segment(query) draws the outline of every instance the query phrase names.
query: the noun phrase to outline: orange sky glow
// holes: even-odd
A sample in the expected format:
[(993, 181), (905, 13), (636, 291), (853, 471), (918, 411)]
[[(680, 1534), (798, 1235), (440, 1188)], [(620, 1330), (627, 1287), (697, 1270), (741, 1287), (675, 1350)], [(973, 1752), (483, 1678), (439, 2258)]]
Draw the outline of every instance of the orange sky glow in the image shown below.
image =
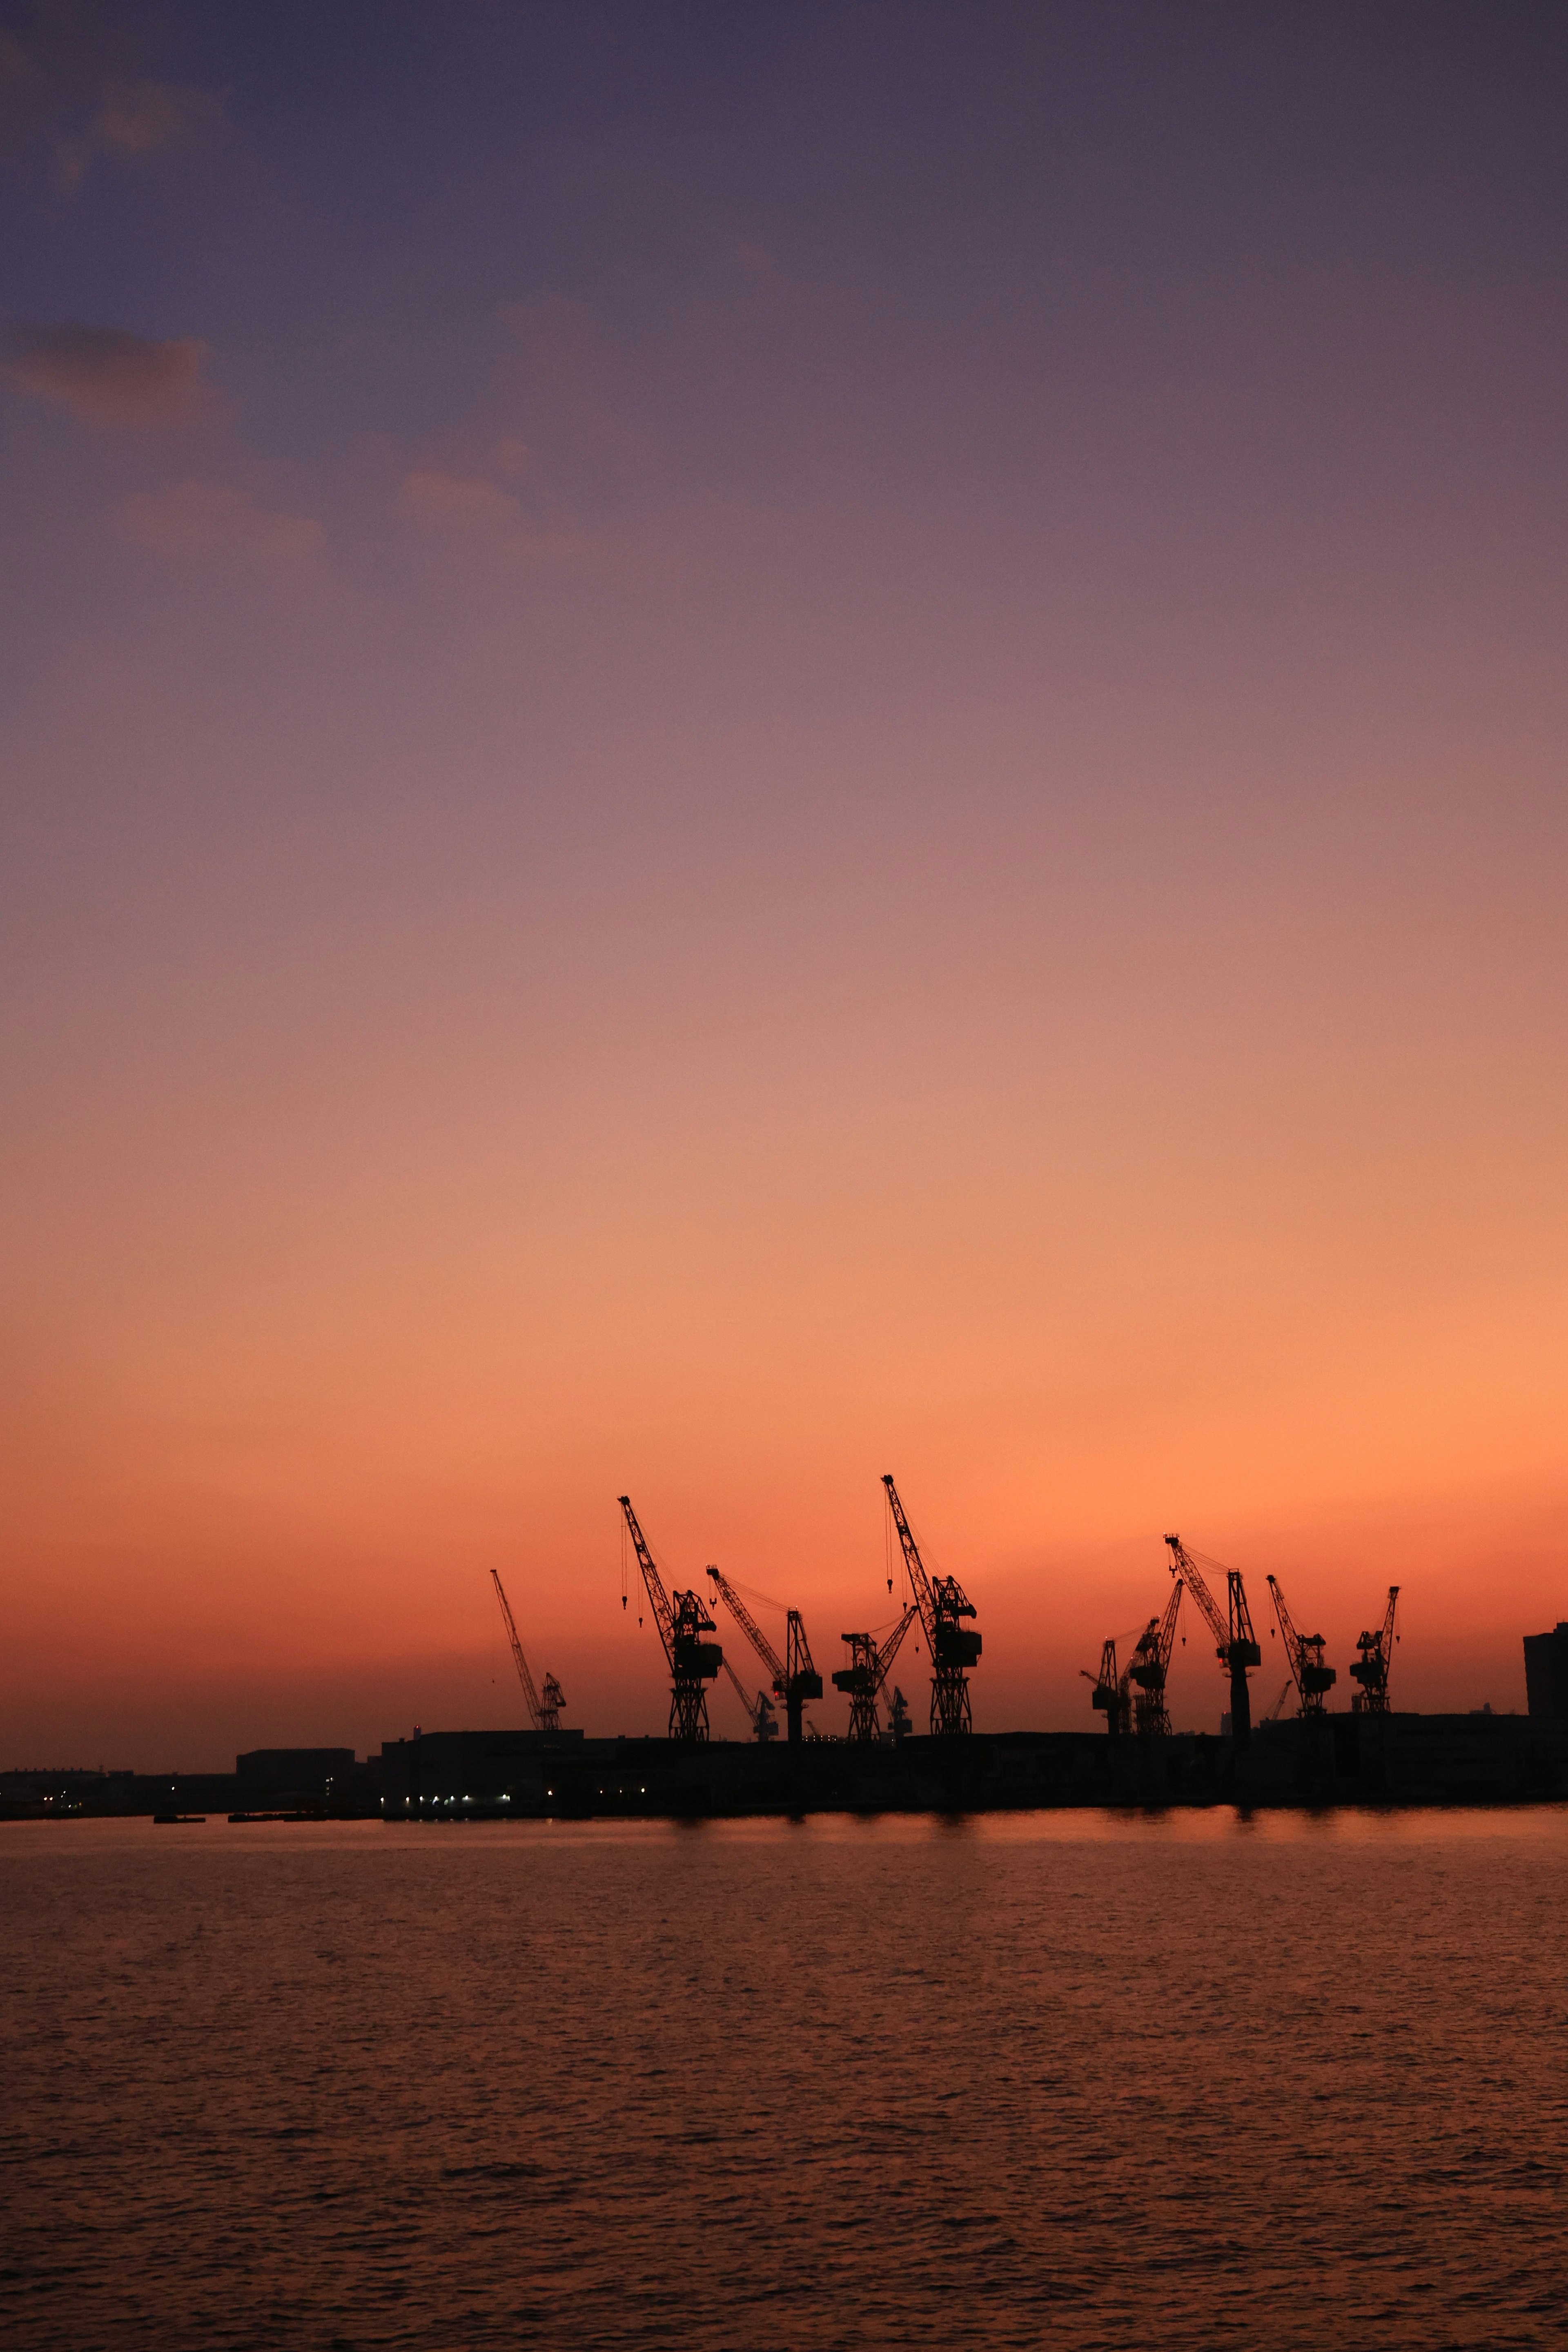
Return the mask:
[[(530, 1654), (589, 1732), (663, 1730), (668, 1696), (653, 1629), (621, 1609), (618, 1494), (627, 1490), (673, 1582), (709, 1562), (802, 1610), (825, 1675), (845, 1631), (888, 1618), (882, 1471), (979, 1609), (978, 1727), (1094, 1727), (1079, 1671), (1163, 1603), (1167, 1528), (1245, 1570), (1260, 1629), (1271, 1570), (1339, 1666), (1400, 1582), (1396, 1705), (1522, 1707), (1521, 1634), (1567, 1616), (1568, 1295), (1563, 457), (1562, 218), (1523, 187), (1552, 151), (1544, 119), (1516, 125), (1519, 185), (1476, 143), (1443, 142), (1467, 77), (1380, 78), (1353, 121), (1307, 15), (1244, 90), (1152, 16), (1136, 89), (1083, 17), (959, 47), (977, 131), (930, 143), (933, 24), (889, 60), (870, 17), (815, 18), (603, 110), (572, 76), (564, 17), (534, 58), (521, 21), (476, 11), (438, 65), (468, 128), (409, 131), (414, 205), (232, 36), (175, 11), (175, 47), (136, 70), (181, 91), (134, 151), (110, 137), (123, 64), (47, 56), (5, 201), (29, 231), (5, 299), (5, 625), (0, 1362), (5, 1507), (0, 1763), (216, 1766), (241, 1748), (521, 1718), (489, 1570), (501, 1570)], [(1171, 1688), (1176, 1725), (1217, 1728), (1225, 1682), (1189, 1612)], [(391, 149), (419, 93), (409, 61), (371, 94)]]

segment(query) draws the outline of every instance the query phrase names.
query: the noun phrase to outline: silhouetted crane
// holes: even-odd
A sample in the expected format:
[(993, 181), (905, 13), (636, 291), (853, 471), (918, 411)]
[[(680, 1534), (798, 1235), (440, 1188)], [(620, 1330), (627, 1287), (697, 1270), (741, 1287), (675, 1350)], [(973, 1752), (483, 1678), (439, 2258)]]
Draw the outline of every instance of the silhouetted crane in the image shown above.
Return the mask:
[[(1085, 1669), (1079, 1670), (1081, 1675), (1091, 1682), (1091, 1708), (1106, 1714), (1108, 1732), (1114, 1737), (1127, 1732), (1131, 1729), (1131, 1709), (1130, 1674), (1125, 1672), (1119, 1675), (1115, 1637), (1109, 1637), (1104, 1641), (1098, 1677)], [(1150, 1629), (1153, 1628), (1158, 1621), (1151, 1619)]]
[(1167, 1535), (1165, 1540), (1172, 1552), (1171, 1572), (1183, 1578), (1205, 1617), (1215, 1638), (1218, 1660), (1229, 1672), (1231, 1696), (1230, 1720), (1232, 1736), (1238, 1751), (1249, 1744), (1251, 1724), (1247, 1672), (1260, 1664), (1261, 1653), (1252, 1625), (1241, 1573), (1209, 1559), (1205, 1565), (1226, 1579), (1228, 1612), (1222, 1616), (1205, 1580), (1196, 1558), (1188, 1551), (1177, 1535)]
[(719, 1593), (770, 1674), (773, 1696), (785, 1705), (788, 1741), (794, 1745), (801, 1740), (804, 1703), (822, 1697), (824, 1687), (820, 1675), (815, 1669), (800, 1612), (786, 1609), (786, 1655), (782, 1660), (734, 1587), (715, 1565), (706, 1570)]
[(1323, 1662), (1324, 1637), (1321, 1634), (1308, 1636), (1298, 1633), (1277, 1580), (1271, 1573), (1268, 1580), (1289, 1668), (1300, 1699), (1299, 1714), (1303, 1717), (1321, 1717), (1325, 1714), (1324, 1696), (1337, 1680), (1337, 1672)]
[(1183, 1578), (1176, 1578), (1163, 1620), (1152, 1618), (1136, 1645), (1127, 1669), (1128, 1679), (1138, 1687), (1133, 1704), (1134, 1727), (1141, 1737), (1165, 1736), (1171, 1728), (1165, 1695), (1169, 1666), (1173, 1649), (1184, 1586)]
[(531, 1726), (535, 1731), (554, 1734), (560, 1730), (560, 1710), (564, 1703), (564, 1695), (553, 1674), (546, 1674), (542, 1694), (536, 1691), (499, 1572), (492, 1568), (492, 1577)]
[(1275, 1702), (1266, 1711), (1261, 1720), (1270, 1722), (1278, 1720), (1281, 1713), (1286, 1700), (1297, 1686), (1294, 1676), (1290, 1675), (1286, 1680)]
[[(887, 1676), (909, 1628), (919, 1614), (916, 1603), (910, 1602), (891, 1632), (880, 1644), (871, 1633), (848, 1633), (840, 1637), (850, 1649), (850, 1664), (832, 1674), (833, 1685), (850, 1697), (850, 1718), (847, 1738), (852, 1741), (875, 1740), (879, 1735), (878, 1702)], [(894, 1729), (897, 1736), (907, 1722), (907, 1711), (900, 1700), (895, 1707)]]
[[(721, 1644), (702, 1638), (716, 1630), (696, 1591), (676, 1591), (671, 1603), (627, 1496), (618, 1498), (670, 1671), (672, 1686), (668, 1737), (686, 1745), (707, 1741), (710, 1733), (704, 1684), (716, 1677), (723, 1662)], [(623, 1607), (626, 1601), (625, 1567), (623, 1559)]]
[(890, 1474), (885, 1474), (882, 1480), (900, 1544), (932, 1666), (931, 1727), (932, 1736), (944, 1737), (971, 1731), (972, 1715), (966, 1670), (978, 1663), (983, 1637), (963, 1626), (961, 1620), (976, 1616), (975, 1609), (954, 1577), (928, 1578)]
[(778, 1728), (772, 1700), (765, 1690), (759, 1690), (753, 1701), (728, 1657), (722, 1659), (723, 1669), (732, 1685), (750, 1720), (753, 1738), (763, 1743), (776, 1738)]
[(1400, 1586), (1389, 1586), (1387, 1606), (1383, 1624), (1374, 1632), (1363, 1632), (1357, 1639), (1358, 1658), (1349, 1665), (1349, 1675), (1363, 1686), (1360, 1693), (1352, 1696), (1352, 1712), (1381, 1715), (1388, 1712), (1388, 1682), (1394, 1644), (1396, 1605)]

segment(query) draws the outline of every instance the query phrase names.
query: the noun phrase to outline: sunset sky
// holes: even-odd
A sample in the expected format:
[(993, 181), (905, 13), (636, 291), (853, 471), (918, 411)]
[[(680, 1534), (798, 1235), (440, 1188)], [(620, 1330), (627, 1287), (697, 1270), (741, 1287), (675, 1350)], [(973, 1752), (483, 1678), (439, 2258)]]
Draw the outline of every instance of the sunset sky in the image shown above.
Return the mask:
[[(1338, 1665), (1402, 1582), (1396, 1705), (1523, 1706), (1521, 1634), (1568, 1616), (1568, 16), (1557, 6), (443, 5), (34, 6), (0, 4), (0, 1764), (225, 1765), (239, 1748), (519, 1719), (489, 1569), (501, 1569), (530, 1653), (590, 1732), (663, 1730), (668, 1696), (654, 1633), (620, 1607), (620, 1491), (678, 1583), (710, 1561), (803, 1611), (825, 1675), (845, 1631), (888, 1617), (881, 1472), (979, 1607), (978, 1727), (1094, 1727), (1080, 1669), (1164, 1601), (1166, 1529), (1245, 1570), (1260, 1628), (1270, 1570)], [(1226, 1683), (1191, 1620), (1171, 1686), (1175, 1723), (1216, 1729)], [(1284, 1680), (1266, 1633), (1256, 1712)]]

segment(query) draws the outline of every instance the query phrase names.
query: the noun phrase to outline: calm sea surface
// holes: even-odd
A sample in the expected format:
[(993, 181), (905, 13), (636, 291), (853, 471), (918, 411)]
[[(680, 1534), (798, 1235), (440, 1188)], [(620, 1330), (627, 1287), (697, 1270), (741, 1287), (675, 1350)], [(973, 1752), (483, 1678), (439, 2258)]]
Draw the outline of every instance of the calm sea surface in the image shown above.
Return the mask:
[(0, 2340), (7, 2347), (904, 2346), (1527, 2346), (1568, 2344), (1568, 1811), (1503, 1813), (1118, 1819), (1083, 1815), (405, 1830), (72, 1823), (0, 1827), (0, 1950), (5, 2006), (0, 2137)]

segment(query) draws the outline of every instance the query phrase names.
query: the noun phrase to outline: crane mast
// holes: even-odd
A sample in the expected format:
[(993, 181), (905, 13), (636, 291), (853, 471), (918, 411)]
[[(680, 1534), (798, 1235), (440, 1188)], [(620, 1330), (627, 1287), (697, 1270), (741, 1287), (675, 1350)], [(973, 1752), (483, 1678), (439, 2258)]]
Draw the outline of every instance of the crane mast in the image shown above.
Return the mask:
[(1324, 1638), (1321, 1633), (1309, 1636), (1299, 1634), (1277, 1580), (1270, 1574), (1268, 1580), (1292, 1678), (1299, 1696), (1299, 1713), (1301, 1717), (1321, 1717), (1325, 1715), (1324, 1696), (1337, 1680), (1337, 1671), (1323, 1663)]
[(1127, 1670), (1128, 1679), (1138, 1685), (1138, 1694), (1132, 1705), (1136, 1728), (1141, 1737), (1165, 1736), (1171, 1728), (1165, 1692), (1184, 1583), (1180, 1576), (1176, 1579), (1163, 1619), (1152, 1618), (1137, 1644)]
[(1250, 1704), (1247, 1678), (1248, 1670), (1261, 1664), (1261, 1651), (1254, 1632), (1240, 1571), (1221, 1569), (1221, 1564), (1211, 1560), (1206, 1564), (1226, 1578), (1227, 1614), (1222, 1616), (1196, 1562), (1177, 1535), (1167, 1534), (1165, 1540), (1172, 1552), (1171, 1571), (1185, 1582), (1214, 1635), (1217, 1658), (1229, 1674), (1231, 1696), (1231, 1732), (1237, 1750), (1245, 1749), (1250, 1742)]
[(534, 1730), (552, 1734), (558, 1732), (560, 1710), (564, 1702), (564, 1695), (553, 1674), (546, 1674), (542, 1695), (536, 1690), (499, 1571), (490, 1570), (530, 1720)]
[(929, 1578), (889, 1473), (882, 1480), (899, 1538), (932, 1665), (931, 1730), (935, 1737), (953, 1736), (972, 1730), (972, 1713), (966, 1669), (978, 1664), (983, 1640), (978, 1632), (967, 1630), (960, 1621), (976, 1616), (975, 1609), (954, 1577)]
[(1363, 1631), (1357, 1638), (1358, 1657), (1349, 1666), (1350, 1676), (1361, 1685), (1361, 1690), (1352, 1700), (1352, 1713), (1383, 1715), (1388, 1712), (1388, 1680), (1392, 1659), (1399, 1585), (1389, 1586), (1387, 1606), (1382, 1625), (1373, 1632)]
[[(1108, 1732), (1113, 1737), (1126, 1733), (1131, 1727), (1130, 1669), (1119, 1676), (1115, 1637), (1109, 1637), (1104, 1641), (1098, 1677), (1079, 1669), (1081, 1675), (1092, 1683), (1091, 1707), (1106, 1715)], [(1157, 1621), (1150, 1620), (1150, 1631)]]
[(782, 1659), (732, 1584), (715, 1565), (706, 1570), (715, 1588), (772, 1677), (773, 1695), (785, 1705), (788, 1741), (795, 1745), (801, 1740), (804, 1703), (823, 1697), (823, 1682), (813, 1664), (801, 1613), (793, 1608), (786, 1611), (786, 1656)]
[(672, 1677), (668, 1738), (688, 1745), (705, 1743), (710, 1736), (705, 1684), (716, 1678), (723, 1661), (721, 1644), (702, 1638), (717, 1630), (696, 1591), (676, 1591), (672, 1602), (652, 1558), (627, 1496), (618, 1498)]
[[(909, 1603), (893, 1630), (880, 1645), (870, 1633), (848, 1633), (840, 1637), (850, 1649), (850, 1665), (832, 1674), (834, 1686), (850, 1697), (849, 1739), (856, 1742), (875, 1740), (879, 1735), (878, 1703), (886, 1680), (909, 1628), (919, 1614), (915, 1602)], [(901, 1733), (904, 1719), (901, 1708), (894, 1707), (895, 1733)]]

